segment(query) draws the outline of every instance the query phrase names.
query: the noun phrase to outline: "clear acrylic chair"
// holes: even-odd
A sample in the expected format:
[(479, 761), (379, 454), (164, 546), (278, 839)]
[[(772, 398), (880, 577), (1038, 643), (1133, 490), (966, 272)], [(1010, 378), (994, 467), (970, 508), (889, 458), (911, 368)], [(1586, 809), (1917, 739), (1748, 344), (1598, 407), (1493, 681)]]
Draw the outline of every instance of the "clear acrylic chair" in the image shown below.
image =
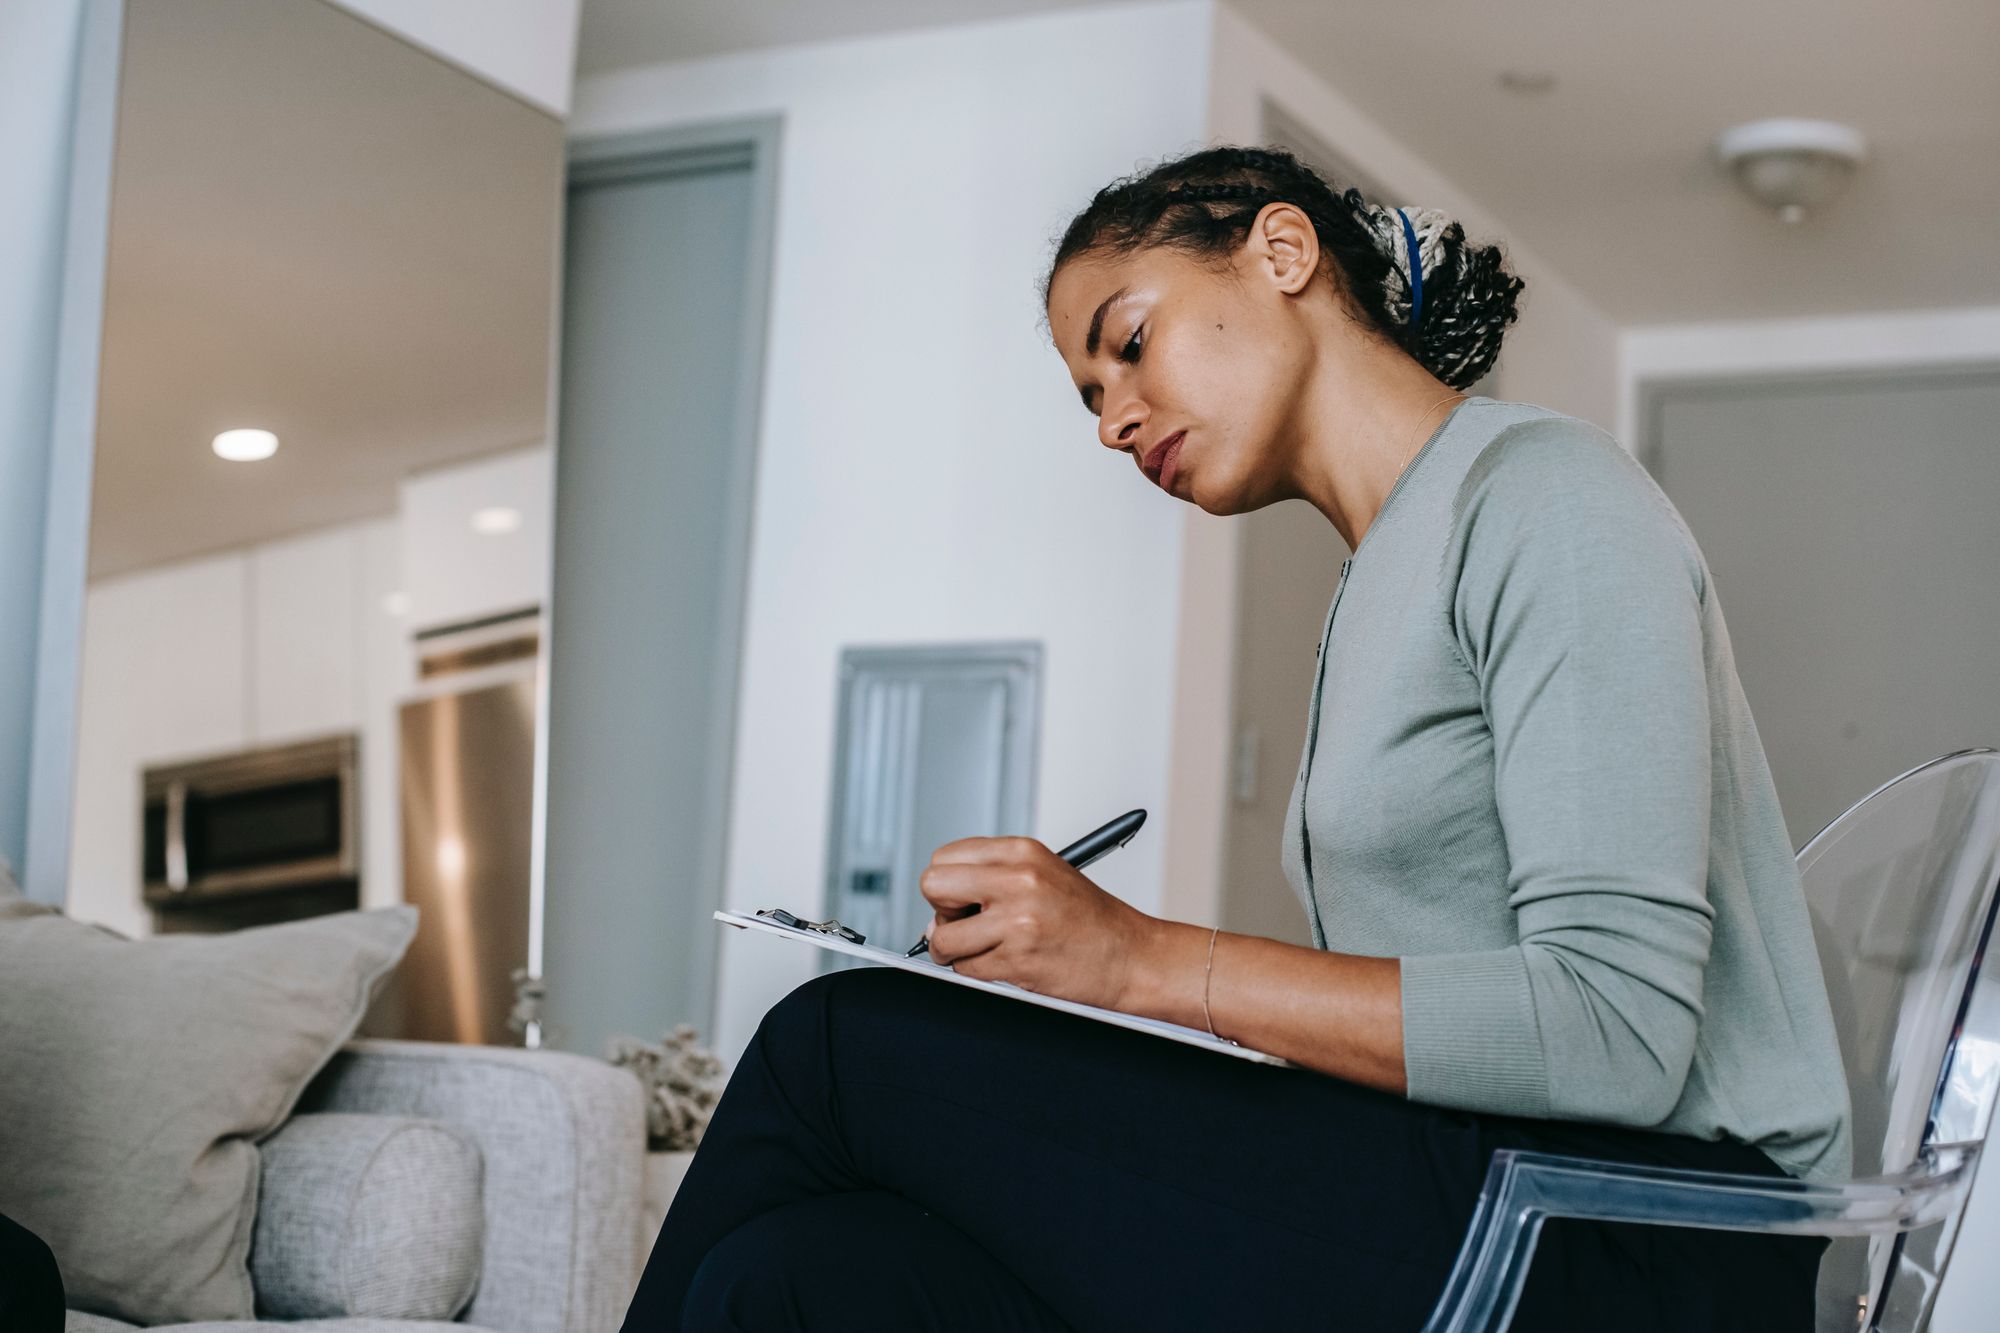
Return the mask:
[(1558, 1217), (1834, 1237), (1821, 1265), (1817, 1327), (1824, 1333), (1910, 1333), (1924, 1326), (1951, 1252), (2000, 1087), (2000, 969), (1983, 970), (2000, 888), (2000, 752), (1982, 748), (1957, 752), (1913, 768), (1866, 797), (1808, 842), (1797, 858), (1851, 1087), (1855, 1179), (1818, 1182), (1663, 1169), (1509, 1150), (1496, 1151), (1459, 1258), (1424, 1333), (1502, 1333), (1512, 1318), (1543, 1221)]

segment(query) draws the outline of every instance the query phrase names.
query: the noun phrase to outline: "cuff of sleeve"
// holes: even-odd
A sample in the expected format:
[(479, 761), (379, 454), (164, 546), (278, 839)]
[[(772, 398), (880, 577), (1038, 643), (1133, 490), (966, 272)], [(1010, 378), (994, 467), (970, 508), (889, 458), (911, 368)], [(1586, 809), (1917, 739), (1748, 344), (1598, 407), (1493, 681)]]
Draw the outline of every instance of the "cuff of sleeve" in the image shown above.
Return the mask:
[(1409, 1100), (1472, 1111), (1540, 1118), (1548, 1115), (1550, 1106), (1547, 1073), (1525, 961), (1518, 947), (1471, 953), (1419, 955), (1400, 959), (1403, 1042)]

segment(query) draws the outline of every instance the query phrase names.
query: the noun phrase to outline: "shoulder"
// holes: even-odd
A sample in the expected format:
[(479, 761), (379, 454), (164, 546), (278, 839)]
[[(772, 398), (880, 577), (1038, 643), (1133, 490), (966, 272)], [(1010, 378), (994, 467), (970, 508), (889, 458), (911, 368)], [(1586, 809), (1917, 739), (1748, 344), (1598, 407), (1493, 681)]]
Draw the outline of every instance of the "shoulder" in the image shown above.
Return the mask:
[(1571, 497), (1647, 498), (1660, 492), (1644, 469), (1611, 435), (1588, 421), (1565, 415), (1553, 415), (1514, 422), (1503, 427), (1476, 453), (1459, 486), (1455, 513), (1481, 495), (1498, 492), (1522, 499), (1548, 496)]
[(1596, 564), (1638, 561), (1678, 567), (1706, 597), (1707, 573), (1699, 549), (1684, 520), (1644, 466), (1604, 430), (1580, 418), (1554, 414), (1511, 423), (1500, 430), (1476, 453), (1455, 491), (1451, 513), (1453, 565), (1460, 575), (1471, 565), (1508, 565), (1537, 556), (1569, 564), (1581, 555)]

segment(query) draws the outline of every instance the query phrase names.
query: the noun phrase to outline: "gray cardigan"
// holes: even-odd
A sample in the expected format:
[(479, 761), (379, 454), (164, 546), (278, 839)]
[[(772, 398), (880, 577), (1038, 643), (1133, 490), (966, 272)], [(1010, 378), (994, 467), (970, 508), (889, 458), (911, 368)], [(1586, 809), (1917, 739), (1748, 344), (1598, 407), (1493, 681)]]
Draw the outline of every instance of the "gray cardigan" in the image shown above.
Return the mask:
[(1281, 854), (1285, 873), (1309, 913), (1316, 947), (1400, 959), (1408, 1096), (1431, 1104), (1513, 1115), (1612, 1123), (1754, 1144), (1795, 1176), (1845, 1175), (1851, 1162), (1846, 1084), (1797, 871), (1769, 769), (1737, 677), (1719, 602), (1693, 535), (1643, 467), (1596, 426), (1534, 405), (1470, 396), (1407, 466), (1343, 573), (1327, 613), (1302, 762), (1292, 793)]

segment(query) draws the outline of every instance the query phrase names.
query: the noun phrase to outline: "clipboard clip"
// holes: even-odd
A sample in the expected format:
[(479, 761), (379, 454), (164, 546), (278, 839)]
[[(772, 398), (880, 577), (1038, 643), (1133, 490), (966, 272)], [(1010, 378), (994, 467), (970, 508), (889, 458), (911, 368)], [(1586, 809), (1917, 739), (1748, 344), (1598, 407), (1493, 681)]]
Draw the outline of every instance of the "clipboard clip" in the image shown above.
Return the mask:
[(753, 915), (767, 918), (787, 926), (837, 936), (857, 945), (865, 942), (866, 936), (831, 918), (824, 921), (813, 921), (798, 917), (781, 908), (758, 909)]

